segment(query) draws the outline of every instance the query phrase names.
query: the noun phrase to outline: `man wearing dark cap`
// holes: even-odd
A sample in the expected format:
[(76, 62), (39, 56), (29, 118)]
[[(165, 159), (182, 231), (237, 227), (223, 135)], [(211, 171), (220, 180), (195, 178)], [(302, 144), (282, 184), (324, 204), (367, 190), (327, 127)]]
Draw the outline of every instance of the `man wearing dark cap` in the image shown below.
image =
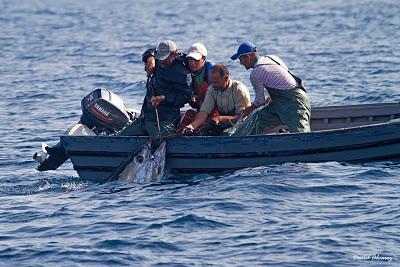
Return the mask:
[[(141, 112), (140, 118), (136, 120), (121, 131), (119, 135), (152, 136), (165, 135), (175, 133), (177, 127), (180, 121), (180, 108), (191, 100), (192, 92), (192, 81), (190, 72), (179, 57), (176, 44), (170, 40), (165, 40), (160, 43), (156, 49), (150, 49), (146, 50), (142, 57), (146, 65), (145, 69), (148, 74), (148, 79), (146, 85), (147, 90)], [(147, 66), (153, 66), (147, 62), (151, 60), (155, 60), (154, 69), (149, 70)]]
[[(311, 109), (308, 96), (301, 79), (291, 73), (288, 68), (279, 57), (271, 55), (264, 56), (260, 56), (255, 45), (250, 42), (245, 42), (240, 45), (236, 53), (230, 58), (233, 60), (239, 59), (241, 64), (247, 69), (253, 69), (250, 75), (250, 79), (255, 93), (255, 98), (251, 106), (245, 109), (244, 113), (246, 116), (252, 112), (251, 116), (243, 123), (238, 126), (235, 135), (252, 135), (265, 133), (277, 126), (284, 124), (288, 127), (290, 132), (306, 132), (310, 131), (310, 123)], [(271, 99), (271, 103), (265, 106), (265, 99), (264, 88), (267, 90)]]

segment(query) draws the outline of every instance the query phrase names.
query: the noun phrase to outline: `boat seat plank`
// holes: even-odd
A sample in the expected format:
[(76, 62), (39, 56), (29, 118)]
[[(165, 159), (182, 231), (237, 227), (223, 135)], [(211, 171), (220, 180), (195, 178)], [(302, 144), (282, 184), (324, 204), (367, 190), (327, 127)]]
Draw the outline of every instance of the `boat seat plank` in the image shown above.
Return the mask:
[(340, 106), (318, 107), (312, 108), (312, 112), (311, 119), (317, 119), (351, 117), (369, 117), (397, 115), (400, 115), (400, 103), (386, 103), (382, 104), (370, 104), (358, 105)]

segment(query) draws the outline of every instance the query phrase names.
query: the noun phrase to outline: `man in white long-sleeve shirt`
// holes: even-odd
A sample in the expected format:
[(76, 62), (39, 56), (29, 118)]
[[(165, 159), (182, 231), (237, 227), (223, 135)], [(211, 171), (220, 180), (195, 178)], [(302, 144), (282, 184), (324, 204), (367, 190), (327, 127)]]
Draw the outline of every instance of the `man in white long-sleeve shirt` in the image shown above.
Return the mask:
[[(310, 131), (310, 121), (311, 109), (309, 99), (301, 79), (291, 73), (287, 67), (278, 56), (260, 56), (255, 45), (249, 42), (245, 42), (240, 45), (236, 54), (231, 57), (232, 61), (239, 58), (241, 64), (247, 69), (253, 69), (250, 75), (250, 80), (255, 92), (255, 98), (251, 106), (245, 109), (245, 115), (252, 113), (253, 118), (247, 120), (238, 126), (235, 135), (247, 135), (262, 134), (267, 132), (277, 126), (284, 124), (288, 127), (290, 132), (306, 132)], [(268, 91), (271, 101), (269, 105), (265, 106), (265, 99), (264, 88)]]

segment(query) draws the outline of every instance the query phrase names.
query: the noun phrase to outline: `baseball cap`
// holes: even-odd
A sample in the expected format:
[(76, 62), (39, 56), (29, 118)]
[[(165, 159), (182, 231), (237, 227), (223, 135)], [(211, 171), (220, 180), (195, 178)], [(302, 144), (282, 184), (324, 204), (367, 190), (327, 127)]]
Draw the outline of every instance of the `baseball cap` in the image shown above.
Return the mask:
[(196, 60), (200, 60), (203, 56), (206, 57), (207, 57), (207, 50), (205, 46), (203, 44), (199, 43), (193, 43), (189, 48), (187, 53), (187, 57), (190, 57), (195, 59)]
[(171, 52), (173, 52), (177, 50), (177, 45), (171, 40), (165, 40), (161, 42), (160, 42), (156, 50), (155, 57), (156, 59), (160, 60), (164, 60), (169, 56)]
[(256, 46), (253, 43), (249, 42), (243, 42), (238, 48), (237, 53), (232, 56), (231, 57), (232, 60), (234, 60), (238, 59), (241, 55), (248, 54), (254, 52), (258, 51), (257, 50)]

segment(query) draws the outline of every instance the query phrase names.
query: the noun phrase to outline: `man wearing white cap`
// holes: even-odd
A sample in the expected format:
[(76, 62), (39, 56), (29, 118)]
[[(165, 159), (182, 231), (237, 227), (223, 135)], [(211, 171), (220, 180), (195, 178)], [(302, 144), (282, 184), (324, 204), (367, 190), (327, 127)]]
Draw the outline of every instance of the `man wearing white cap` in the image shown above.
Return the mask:
[[(201, 43), (196, 42), (192, 44), (189, 48), (186, 55), (186, 61), (190, 71), (192, 75), (193, 85), (194, 91), (193, 92), (192, 101), (189, 103), (193, 109), (187, 110), (181, 122), (181, 128), (192, 122), (195, 118), (196, 114), (200, 109), (200, 107), (203, 102), (208, 88), (210, 84), (211, 70), (213, 64), (206, 60), (207, 56), (207, 50), (205, 46)], [(217, 108), (210, 114), (210, 118), (218, 115)]]
[(210, 62), (206, 61), (207, 54), (207, 50), (203, 44), (199, 43), (193, 43), (189, 48), (186, 57), (188, 65), (193, 77), (193, 81), (194, 91), (191, 106), (197, 109), (201, 106), (202, 101), (204, 100), (205, 94), (209, 85), (210, 71), (213, 65)]
[(119, 135), (147, 135), (152, 136), (165, 135), (175, 133), (177, 127), (180, 121), (180, 108), (191, 101), (192, 91), (192, 80), (190, 72), (184, 65), (184, 61), (178, 58), (178, 53), (176, 44), (170, 40), (165, 40), (160, 43), (156, 49), (149, 49), (143, 54), (142, 58), (148, 68), (147, 63), (155, 58), (155, 64), (154, 69), (150, 70), (146, 69), (148, 75), (148, 79), (146, 85), (146, 94), (142, 108), (140, 118), (136, 120), (121, 131)]

